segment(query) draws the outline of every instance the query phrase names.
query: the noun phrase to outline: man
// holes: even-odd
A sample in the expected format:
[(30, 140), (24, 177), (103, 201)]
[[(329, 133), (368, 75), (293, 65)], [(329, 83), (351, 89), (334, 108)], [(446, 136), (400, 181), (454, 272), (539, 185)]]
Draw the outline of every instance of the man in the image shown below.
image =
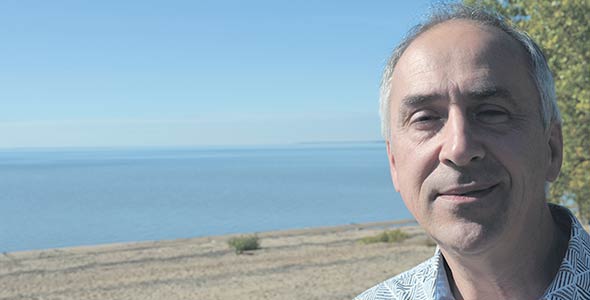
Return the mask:
[(434, 257), (414, 268), (374, 287), (358, 296), (359, 300), (382, 299), (590, 299), (590, 237), (567, 209), (546, 203), (546, 185), (558, 177), (562, 161), (562, 139), (559, 113), (556, 103), (553, 80), (541, 50), (529, 37), (508, 25), (492, 13), (460, 5), (453, 5), (438, 12), (426, 23), (415, 28), (395, 50), (385, 70), (381, 90), (381, 112), (393, 184), (418, 222), (438, 245)]

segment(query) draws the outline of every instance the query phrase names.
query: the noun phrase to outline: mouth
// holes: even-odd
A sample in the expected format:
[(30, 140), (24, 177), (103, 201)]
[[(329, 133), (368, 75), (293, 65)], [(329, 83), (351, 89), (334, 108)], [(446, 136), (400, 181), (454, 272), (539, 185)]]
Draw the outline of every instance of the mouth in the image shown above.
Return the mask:
[(453, 188), (442, 192), (436, 195), (435, 199), (438, 199), (455, 202), (473, 202), (481, 200), (494, 191), (499, 184), (495, 184), (490, 186), (466, 186)]

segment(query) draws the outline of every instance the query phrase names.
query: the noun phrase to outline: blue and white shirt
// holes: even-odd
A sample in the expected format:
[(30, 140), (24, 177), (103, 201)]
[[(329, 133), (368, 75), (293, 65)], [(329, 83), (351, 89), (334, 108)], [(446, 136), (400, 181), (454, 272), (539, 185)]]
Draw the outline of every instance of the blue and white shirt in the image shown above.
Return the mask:
[[(385, 281), (359, 295), (355, 300), (455, 300), (451, 291), (445, 269), (445, 261), (438, 247), (433, 257), (410, 270)], [(554, 216), (569, 216), (571, 223), (570, 237), (567, 251), (556, 276), (540, 300), (590, 300), (590, 236), (575, 217), (565, 208), (555, 205), (550, 205)]]

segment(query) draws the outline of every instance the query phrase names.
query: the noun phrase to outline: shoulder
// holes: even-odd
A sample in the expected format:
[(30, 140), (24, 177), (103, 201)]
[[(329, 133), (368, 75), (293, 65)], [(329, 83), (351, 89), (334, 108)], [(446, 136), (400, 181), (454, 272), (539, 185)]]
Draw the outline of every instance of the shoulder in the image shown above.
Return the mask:
[(431, 299), (434, 292), (434, 284), (437, 276), (438, 260), (436, 255), (428, 260), (407, 271), (389, 279), (367, 290), (355, 298), (355, 300), (382, 300)]
[(570, 211), (565, 208), (554, 205), (551, 205), (553, 215), (558, 224), (568, 223), (570, 234), (568, 247), (557, 274), (541, 299), (590, 299), (590, 236), (585, 230), (582, 225), (573, 215)]

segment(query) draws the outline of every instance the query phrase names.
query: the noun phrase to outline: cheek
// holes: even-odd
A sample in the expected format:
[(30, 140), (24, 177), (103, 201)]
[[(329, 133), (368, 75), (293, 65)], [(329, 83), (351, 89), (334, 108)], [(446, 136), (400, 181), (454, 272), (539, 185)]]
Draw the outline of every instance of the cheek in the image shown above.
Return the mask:
[(498, 139), (492, 142), (494, 146), (495, 152), (494, 154), (511, 173), (525, 175), (531, 175), (540, 171), (546, 167), (549, 158), (547, 154), (547, 150), (544, 144), (542, 143), (543, 137), (537, 137), (518, 135), (514, 135), (503, 139)]
[(490, 143), (492, 155), (506, 171), (508, 176), (512, 193), (518, 197), (538, 197), (543, 197), (544, 193), (545, 174), (549, 164), (547, 151), (543, 143), (543, 137), (539, 136), (519, 134), (507, 136), (502, 139), (498, 139)]
[(424, 188), (424, 183), (427, 178), (432, 172), (436, 166), (436, 155), (428, 154), (432, 152), (425, 151), (425, 149), (417, 147), (401, 147), (397, 154), (397, 166), (398, 180), (400, 193), (404, 202), (410, 211), (415, 215), (421, 210), (421, 206), (426, 205), (422, 200), (422, 192)]

